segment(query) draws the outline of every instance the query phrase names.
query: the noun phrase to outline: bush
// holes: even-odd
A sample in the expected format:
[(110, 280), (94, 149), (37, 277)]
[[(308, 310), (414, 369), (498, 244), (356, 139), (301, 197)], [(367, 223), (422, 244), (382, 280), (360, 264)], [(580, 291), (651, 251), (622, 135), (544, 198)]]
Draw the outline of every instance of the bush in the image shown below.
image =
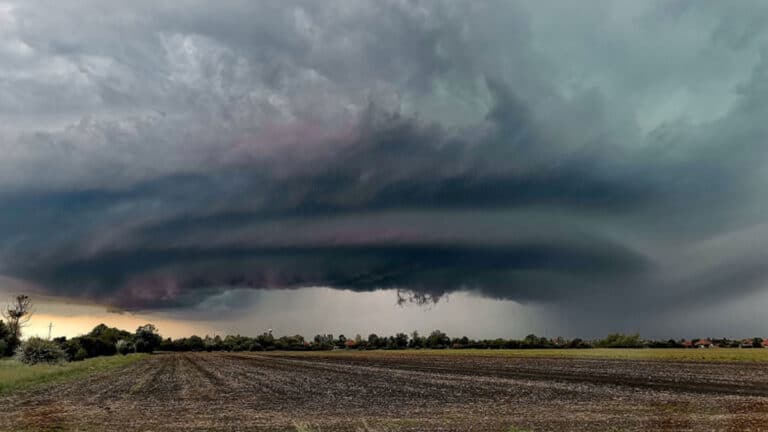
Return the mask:
[(20, 339), (14, 335), (10, 335), (5, 338), (6, 349), (4, 353), (0, 353), (0, 356), (4, 355), (8, 356), (12, 356), (21, 343)]
[(110, 356), (116, 354), (116, 347), (114, 342), (91, 336), (83, 336), (71, 339), (85, 349), (88, 358), (103, 356)]
[(87, 352), (82, 346), (77, 338), (68, 340), (65, 338), (58, 338), (53, 340), (58, 343), (65, 353), (68, 361), (78, 360), (76, 357), (82, 350), (83, 359), (78, 359), (80, 360), (87, 358)]
[(59, 345), (52, 341), (34, 337), (22, 343), (16, 353), (18, 360), (25, 364), (32, 365), (40, 363), (56, 364), (66, 361), (66, 354)]
[(133, 345), (129, 342), (123, 339), (121, 339), (117, 341), (116, 345), (116, 349), (117, 353), (124, 355), (128, 354), (134, 351), (135, 349)]
[(152, 347), (146, 342), (142, 339), (140, 339), (136, 341), (135, 346), (135, 352), (140, 353), (152, 353), (153, 351)]
[(88, 354), (86, 350), (84, 348), (80, 347), (74, 354), (72, 357), (72, 361), (80, 361), (84, 360), (88, 358)]

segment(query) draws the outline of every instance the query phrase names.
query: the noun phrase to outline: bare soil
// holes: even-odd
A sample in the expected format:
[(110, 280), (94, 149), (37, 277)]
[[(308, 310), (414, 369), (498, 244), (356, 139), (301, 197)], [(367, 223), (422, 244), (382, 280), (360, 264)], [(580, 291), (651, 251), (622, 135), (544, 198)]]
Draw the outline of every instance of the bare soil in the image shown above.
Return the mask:
[(768, 366), (758, 363), (706, 363), (612, 360), (420, 355), (380, 355), (374, 353), (351, 356), (304, 356), (285, 353), (265, 355), (229, 353), (160, 354), (121, 369), (95, 374), (75, 382), (19, 393), (0, 399), (0, 430), (91, 431), (295, 431), (307, 426), (314, 431), (606, 431), (749, 431), (768, 430)]

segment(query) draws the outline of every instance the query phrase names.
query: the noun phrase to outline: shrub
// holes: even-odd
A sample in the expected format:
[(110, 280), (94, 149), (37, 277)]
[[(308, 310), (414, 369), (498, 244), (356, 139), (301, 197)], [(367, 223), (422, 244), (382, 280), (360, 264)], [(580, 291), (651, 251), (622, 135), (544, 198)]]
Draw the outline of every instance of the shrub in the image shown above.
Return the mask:
[(80, 361), (84, 360), (88, 358), (88, 354), (86, 350), (84, 348), (80, 347), (75, 353), (72, 357), (72, 361)]
[(26, 364), (32, 365), (40, 363), (45, 363), (54, 364), (66, 361), (66, 354), (59, 345), (52, 341), (34, 337), (22, 343), (17, 350), (16, 354), (19, 361)]
[(91, 336), (80, 336), (82, 337), (73, 338), (72, 340), (77, 342), (80, 346), (84, 348), (89, 358), (103, 356), (110, 356), (116, 354), (116, 349), (115, 342)]
[(140, 353), (152, 353), (153, 351), (151, 346), (146, 342), (142, 339), (138, 339), (135, 344), (135, 352)]
[(134, 346), (130, 342), (123, 339), (121, 339), (117, 341), (116, 345), (116, 349), (117, 353), (124, 355), (128, 354), (134, 351), (135, 350)]
[[(71, 361), (76, 360), (81, 360), (87, 357), (87, 352), (82, 346), (77, 338), (68, 340), (63, 338), (59, 339), (54, 339), (60, 346), (66, 354), (67, 360)], [(76, 357), (82, 350), (82, 359), (76, 359)]]
[(20, 339), (14, 335), (8, 335), (4, 340), (6, 348), (4, 353), (0, 353), (0, 356), (12, 356), (21, 343)]

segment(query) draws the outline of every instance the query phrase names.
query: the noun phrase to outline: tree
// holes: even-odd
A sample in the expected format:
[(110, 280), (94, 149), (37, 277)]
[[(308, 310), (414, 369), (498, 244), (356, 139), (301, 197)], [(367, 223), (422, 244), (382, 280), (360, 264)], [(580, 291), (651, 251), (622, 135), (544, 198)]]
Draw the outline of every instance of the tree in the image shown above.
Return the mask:
[(430, 348), (444, 348), (450, 345), (450, 338), (446, 334), (439, 330), (435, 330), (426, 338), (426, 346)]
[(187, 338), (187, 350), (192, 351), (203, 351), (205, 348), (205, 344), (203, 339), (198, 336), (194, 335)]
[(418, 331), (414, 330), (411, 335), (410, 346), (410, 347), (415, 348), (420, 348), (424, 346), (424, 338), (419, 335)]
[(8, 339), (10, 335), (10, 331), (6, 324), (5, 324), (3, 320), (0, 320), (0, 357), (7, 356), (12, 354), (12, 350), (9, 349)]
[(404, 333), (397, 333), (395, 336), (395, 344), (397, 348), (406, 348), (408, 344), (408, 335)]
[[(108, 340), (88, 335), (77, 337), (71, 340), (85, 350), (87, 359), (88, 358), (103, 356), (111, 356), (117, 353), (116, 341)], [(72, 354), (71, 350), (67, 351)], [(77, 352), (80, 349), (76, 349)]]
[(374, 333), (373, 333), (368, 336), (368, 343), (370, 348), (374, 348), (378, 346), (379, 342), (379, 336)]
[(347, 339), (343, 334), (340, 334), (336, 343), (334, 344), (339, 348), (345, 348)]
[(32, 314), (32, 303), (30, 298), (25, 295), (18, 295), (2, 312), (2, 316), (6, 319), (8, 328), (10, 332), (11, 337), (16, 339), (17, 343), (20, 341), (22, 334), (22, 328), (30, 321)]
[(5, 324), (3, 320), (0, 320), (0, 339), (5, 339), (10, 333), (10, 331), (6, 324)]
[(106, 343), (111, 344), (115, 344), (122, 339), (128, 341), (132, 339), (133, 335), (126, 331), (118, 329), (113, 327), (109, 327), (103, 323), (96, 326), (88, 335), (88, 336), (100, 339)]
[(596, 346), (600, 347), (615, 348), (639, 348), (643, 346), (643, 342), (638, 333), (627, 335), (617, 333), (609, 334), (606, 338), (601, 340), (596, 343)]
[(157, 327), (152, 324), (146, 324), (137, 328), (135, 336), (136, 343), (135, 348), (137, 352), (142, 352), (151, 353), (161, 345), (162, 339), (158, 332)]

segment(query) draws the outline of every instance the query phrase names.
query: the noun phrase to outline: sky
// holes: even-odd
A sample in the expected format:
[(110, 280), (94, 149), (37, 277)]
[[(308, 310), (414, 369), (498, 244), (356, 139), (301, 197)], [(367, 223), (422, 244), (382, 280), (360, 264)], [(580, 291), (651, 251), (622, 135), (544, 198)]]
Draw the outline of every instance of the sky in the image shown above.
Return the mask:
[(588, 1), (584, 2), (363, 0), (355, 1), (133, 1), (0, 1), (0, 294), (28, 293), (39, 300), (31, 331), (75, 335), (104, 320), (130, 328), (150, 319), (167, 335), (235, 333), (354, 333), (440, 330), (476, 337), (521, 337), (528, 333), (593, 337), (616, 331), (636, 331), (655, 337), (768, 335), (763, 312), (768, 305), (768, 211), (768, 26), (768, 4), (762, 1)]

